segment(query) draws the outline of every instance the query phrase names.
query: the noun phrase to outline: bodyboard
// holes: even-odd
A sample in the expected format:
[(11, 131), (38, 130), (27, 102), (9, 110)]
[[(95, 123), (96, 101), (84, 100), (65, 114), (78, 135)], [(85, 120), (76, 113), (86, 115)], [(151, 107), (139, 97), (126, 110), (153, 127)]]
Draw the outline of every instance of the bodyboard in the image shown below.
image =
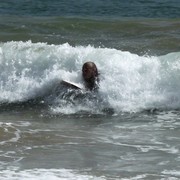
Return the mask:
[(83, 88), (83, 84), (82, 86), (78, 84), (70, 82), (71, 81), (62, 80), (61, 84), (67, 87), (74, 89), (78, 89), (82, 90)]

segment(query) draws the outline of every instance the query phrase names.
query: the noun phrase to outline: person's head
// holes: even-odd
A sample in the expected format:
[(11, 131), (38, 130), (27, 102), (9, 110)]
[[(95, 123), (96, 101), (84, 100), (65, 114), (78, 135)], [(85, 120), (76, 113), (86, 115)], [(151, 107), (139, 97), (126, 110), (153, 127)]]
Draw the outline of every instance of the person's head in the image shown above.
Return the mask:
[(87, 89), (88, 87), (91, 91), (93, 89), (96, 83), (95, 81), (97, 80), (98, 76), (98, 71), (96, 66), (95, 63), (91, 62), (87, 62), (83, 64), (82, 70), (82, 74), (83, 78), (86, 83)]
[(97, 77), (98, 75), (98, 71), (96, 65), (92, 62), (87, 62), (83, 64), (82, 70), (82, 74), (85, 81), (87, 81), (93, 78), (93, 79)]

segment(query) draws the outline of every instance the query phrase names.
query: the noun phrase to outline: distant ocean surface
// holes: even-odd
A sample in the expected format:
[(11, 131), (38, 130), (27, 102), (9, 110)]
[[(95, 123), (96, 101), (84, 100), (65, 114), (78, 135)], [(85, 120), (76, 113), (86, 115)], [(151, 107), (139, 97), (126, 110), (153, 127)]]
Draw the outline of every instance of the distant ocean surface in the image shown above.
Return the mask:
[[(108, 180), (176, 180), (180, 179), (180, 32), (180, 0), (78, 0), (61, 1), (55, 0), (0, 0), (0, 147), (0, 180), (28, 180), (32, 179), (43, 180), (49, 179)], [(98, 93), (68, 90), (60, 86), (57, 93), (57, 88), (61, 80), (67, 80), (82, 85), (81, 67), (85, 61), (93, 61), (97, 65), (100, 75), (100, 84)]]

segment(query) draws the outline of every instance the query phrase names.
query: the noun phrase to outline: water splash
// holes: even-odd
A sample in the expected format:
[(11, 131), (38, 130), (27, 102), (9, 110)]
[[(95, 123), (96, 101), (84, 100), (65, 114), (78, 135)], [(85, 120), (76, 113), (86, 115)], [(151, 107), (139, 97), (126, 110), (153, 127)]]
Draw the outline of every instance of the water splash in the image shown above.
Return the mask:
[(49, 45), (45, 43), (33, 43), (30, 41), (26, 42), (9, 42), (0, 44), (0, 74), (1, 78), (0, 85), (0, 103), (8, 102), (9, 103), (23, 101), (45, 95), (46, 93), (51, 91), (62, 79), (81, 84), (82, 83), (81, 72), (82, 64), (85, 62), (90, 60), (95, 62), (100, 72), (100, 85), (99, 92), (100, 100), (91, 101), (92, 97), (87, 100), (83, 99), (83, 104), (80, 100), (75, 103), (67, 103), (67, 99), (60, 99), (60, 96), (54, 96), (46, 99), (46, 103), (51, 102), (51, 111), (54, 113), (74, 113), (78, 111), (101, 111), (107, 104), (117, 112), (126, 111), (137, 111), (152, 108), (166, 108), (175, 109), (180, 108), (180, 92), (179, 94), (180, 85), (179, 81), (180, 77), (180, 52), (173, 53), (158, 57), (139, 56), (128, 52), (124, 52), (120, 50), (107, 48), (97, 48), (90, 46), (81, 46), (71, 47), (68, 43), (59, 45)]

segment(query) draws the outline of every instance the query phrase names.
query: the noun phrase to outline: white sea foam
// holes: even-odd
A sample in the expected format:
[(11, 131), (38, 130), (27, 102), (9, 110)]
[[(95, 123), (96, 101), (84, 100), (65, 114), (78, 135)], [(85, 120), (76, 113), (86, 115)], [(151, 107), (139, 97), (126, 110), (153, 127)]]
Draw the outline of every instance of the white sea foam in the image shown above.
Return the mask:
[[(120, 50), (105, 48), (95, 48), (91, 46), (83, 47), (84, 46), (73, 47), (68, 44), (56, 45), (48, 45), (45, 43), (33, 43), (29, 41), (27, 42), (13, 42), (1, 43), (0, 48), (0, 74), (1, 78), (0, 85), (0, 102), (9, 102), (24, 101), (28, 99), (40, 96), (46, 93), (50, 90), (63, 79), (78, 83), (82, 83), (81, 72), (82, 64), (85, 62), (90, 60), (95, 62), (100, 72), (100, 87), (99, 92), (103, 100), (117, 112), (124, 111), (137, 111), (152, 108), (180, 108), (180, 75), (179, 71), (180, 67), (180, 52), (168, 54), (160, 57), (150, 57), (140, 56), (128, 52), (124, 52)], [(95, 105), (91, 104), (88, 102), (81, 104), (70, 105), (65, 103), (62, 109), (62, 101), (56, 100), (51, 109), (53, 113), (73, 113), (81, 110), (92, 109), (92, 111), (100, 111), (102, 107), (100, 103)]]
[(180, 171), (178, 170), (165, 170), (161, 173), (168, 175), (173, 175), (179, 177), (180, 177)]
[(87, 180), (91, 179), (96, 180), (103, 180), (106, 178), (102, 177), (98, 177), (90, 175), (84, 175), (75, 171), (66, 169), (33, 169), (29, 170), (3, 170), (0, 172), (1, 178), (1, 180), (20, 180), (18, 179), (25, 180), (32, 180), (36, 179), (41, 180), (45, 180), (49, 179), (54, 180), (65, 180), (69, 179), (74, 180)]

